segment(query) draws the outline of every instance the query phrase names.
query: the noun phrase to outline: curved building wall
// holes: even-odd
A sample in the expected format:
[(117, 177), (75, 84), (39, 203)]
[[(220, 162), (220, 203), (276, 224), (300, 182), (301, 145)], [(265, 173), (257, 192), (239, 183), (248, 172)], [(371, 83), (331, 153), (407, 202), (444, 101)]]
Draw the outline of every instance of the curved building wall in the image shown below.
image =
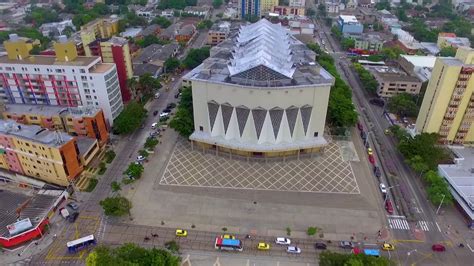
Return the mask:
[(330, 84), (271, 88), (248, 87), (234, 84), (217, 83), (198, 80), (192, 80), (192, 87), (195, 129), (190, 139), (196, 141), (237, 150), (257, 152), (266, 152), (296, 150), (320, 147), (327, 144), (323, 137), (330, 88)]

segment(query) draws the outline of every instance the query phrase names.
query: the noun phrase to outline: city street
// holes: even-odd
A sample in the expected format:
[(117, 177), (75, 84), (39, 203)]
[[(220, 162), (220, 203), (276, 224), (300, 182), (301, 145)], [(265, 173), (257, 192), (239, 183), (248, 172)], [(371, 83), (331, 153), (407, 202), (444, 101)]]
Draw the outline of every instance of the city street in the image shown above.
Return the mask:
[[(396, 201), (404, 201), (408, 209), (396, 205), (396, 215), (387, 215), (388, 225), (391, 230), (393, 241), (397, 246), (397, 252), (401, 258), (405, 258), (405, 264), (418, 263), (424, 262), (428, 264), (452, 264), (463, 265), (466, 258), (472, 254), (470, 250), (465, 249), (455, 253), (457, 243), (452, 242), (446, 238), (445, 228), (450, 226), (441, 224), (436, 213), (436, 209), (426, 200), (426, 195), (417, 176), (404, 161), (402, 155), (397, 151), (395, 138), (384, 134), (384, 130), (391, 125), (383, 114), (383, 109), (369, 104), (368, 99), (373, 98), (362, 87), (349, 59), (332, 37), (330, 29), (320, 22), (317, 28), (321, 30), (316, 34), (320, 39), (317, 43), (325, 43), (322, 48), (332, 55), (339, 73), (352, 89), (354, 102), (360, 115), (360, 119), (365, 129), (369, 131), (369, 141), (377, 156), (378, 164), (382, 166), (383, 176), (387, 178), (388, 167), (394, 168), (396, 173), (396, 179), (390, 181), (395, 183), (384, 182), (393, 188), (389, 190), (392, 199), (397, 195)], [(435, 253), (431, 251), (431, 244), (442, 243), (447, 247), (447, 252), (441, 253)], [(382, 206), (383, 201), (379, 201)]]

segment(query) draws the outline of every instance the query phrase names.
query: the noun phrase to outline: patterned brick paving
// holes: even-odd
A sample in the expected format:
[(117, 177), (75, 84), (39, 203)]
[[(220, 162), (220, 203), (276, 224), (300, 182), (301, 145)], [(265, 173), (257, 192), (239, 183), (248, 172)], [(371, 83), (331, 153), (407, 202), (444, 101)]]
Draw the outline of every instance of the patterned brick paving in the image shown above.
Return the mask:
[(331, 143), (325, 150), (324, 154), (311, 159), (307, 158), (299, 160), (295, 160), (261, 162), (248, 162), (240, 160), (231, 159), (227, 156), (217, 156), (210, 154), (205, 154), (196, 150), (191, 150), (190, 144), (184, 141), (178, 141), (160, 182), (161, 185), (167, 185), (224, 188), (308, 192), (340, 193), (359, 194), (360, 192), (350, 164), (342, 159), (340, 148), (336, 143)]

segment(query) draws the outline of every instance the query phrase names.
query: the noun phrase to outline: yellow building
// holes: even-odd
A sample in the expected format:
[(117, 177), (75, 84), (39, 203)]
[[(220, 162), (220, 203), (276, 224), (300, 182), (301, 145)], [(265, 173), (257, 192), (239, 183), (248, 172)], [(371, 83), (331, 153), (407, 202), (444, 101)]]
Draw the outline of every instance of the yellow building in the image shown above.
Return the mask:
[(416, 130), (419, 132), (438, 133), (441, 137), (440, 142), (448, 144), (474, 144), (474, 79), (473, 75), (474, 69), (474, 49), (467, 47), (459, 47), (456, 54), (455, 58), (437, 58), (423, 101), (416, 123)]
[[(118, 37), (113, 37), (108, 40), (104, 42), (100, 42), (100, 48), (102, 59), (104, 63), (115, 63), (118, 69), (123, 64), (127, 79), (133, 77), (133, 72), (131, 56), (128, 40), (124, 38)], [(122, 62), (116, 62), (120, 60)]]
[(19, 124), (11, 120), (0, 120), (0, 167), (7, 170), (23, 175), (30, 176), (57, 185), (66, 186), (75, 180), (83, 169), (77, 142), (75, 138), (64, 133), (51, 131), (34, 125), (25, 125)]
[(91, 52), (88, 45), (97, 39), (106, 39), (111, 37), (118, 33), (118, 19), (116, 16), (112, 16), (109, 18), (100, 18), (90, 22), (87, 24), (82, 26), (80, 35), (85, 51), (86, 56), (91, 56)]
[(260, 12), (261, 16), (262, 16), (268, 13), (268, 12), (272, 12), (272, 10), (274, 6), (278, 6), (279, 2), (278, 0), (261, 0), (260, 3)]
[(13, 60), (21, 60), (29, 56), (30, 51), (33, 49), (33, 46), (40, 45), (40, 43), (38, 40), (34, 41), (28, 38), (20, 37), (16, 34), (10, 34), (9, 36), (9, 40), (5, 41), (4, 40), (4, 45), (6, 52), (7, 50), (8, 59)]

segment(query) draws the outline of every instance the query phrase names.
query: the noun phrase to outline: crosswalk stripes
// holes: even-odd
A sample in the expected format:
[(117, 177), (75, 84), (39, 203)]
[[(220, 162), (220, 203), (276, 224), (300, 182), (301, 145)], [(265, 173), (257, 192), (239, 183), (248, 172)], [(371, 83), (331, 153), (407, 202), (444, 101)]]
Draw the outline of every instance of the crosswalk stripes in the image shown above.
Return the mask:
[(425, 221), (418, 221), (418, 226), (424, 231), (429, 231), (429, 227), (427, 222)]
[(391, 229), (409, 230), (410, 228), (410, 227), (406, 219), (401, 219), (397, 218), (395, 219), (388, 219), (389, 225)]

